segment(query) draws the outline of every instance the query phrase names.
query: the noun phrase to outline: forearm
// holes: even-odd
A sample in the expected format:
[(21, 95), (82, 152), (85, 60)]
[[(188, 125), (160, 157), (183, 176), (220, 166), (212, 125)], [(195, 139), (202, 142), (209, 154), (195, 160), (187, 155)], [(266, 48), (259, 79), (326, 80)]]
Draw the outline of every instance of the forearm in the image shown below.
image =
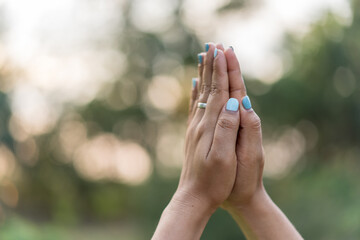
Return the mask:
[(189, 240), (200, 239), (202, 233), (210, 217), (215, 210), (205, 203), (191, 195), (187, 193), (179, 192), (174, 194), (172, 199), (168, 205), (163, 212), (157, 228), (152, 239), (153, 240), (164, 240), (162, 239), (171, 240)]
[(228, 210), (243, 231), (247, 239), (274, 239), (279, 240), (284, 239), (288, 240), (303, 239), (291, 223), (283, 213), (276, 205), (267, 194), (265, 190), (261, 190), (258, 194), (248, 205), (244, 206), (233, 206)]

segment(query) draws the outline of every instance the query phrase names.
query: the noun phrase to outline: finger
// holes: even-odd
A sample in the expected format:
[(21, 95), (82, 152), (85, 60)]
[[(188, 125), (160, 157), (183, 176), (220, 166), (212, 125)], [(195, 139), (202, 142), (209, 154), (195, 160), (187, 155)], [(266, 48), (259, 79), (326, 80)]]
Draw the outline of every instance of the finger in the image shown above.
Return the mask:
[(225, 54), (227, 62), (229, 81), (229, 87), (230, 97), (235, 98), (237, 98), (239, 101), (248, 94), (246, 94), (246, 89), (242, 75), (240, 65), (234, 51), (232, 47), (231, 47), (225, 51)]
[(194, 110), (195, 106), (194, 107), (197, 97), (197, 91), (198, 93), (197, 87), (198, 79), (196, 78), (192, 78), (192, 90), (190, 99), (189, 112), (189, 120), (190, 122), (193, 117)]
[(225, 105), (222, 110), (217, 121), (214, 134), (213, 141), (209, 154), (209, 155), (215, 158), (213, 159), (218, 159), (219, 156), (221, 156), (221, 159), (232, 160), (231, 157), (235, 155), (236, 144), (237, 140), (237, 135), (239, 127), (240, 116), (239, 111), (239, 101), (234, 98), (230, 98)]
[(198, 54), (198, 87), (199, 85), (198, 90), (198, 94), (197, 99), (199, 96), (201, 87), (203, 83), (203, 76), (202, 78), (204, 67), (204, 61), (206, 54), (205, 52), (202, 52)]
[(239, 132), (239, 137), (240, 141), (238, 143), (242, 143), (243, 146), (246, 141), (247, 151), (254, 153), (262, 152), (262, 140), (261, 121), (259, 117), (255, 112), (252, 107), (250, 99), (248, 96), (242, 97), (240, 111), (241, 111), (240, 116), (241, 120), (241, 135)]
[(214, 54), (215, 60), (214, 58), (213, 69), (211, 91), (207, 103), (208, 103), (205, 112), (205, 114), (200, 123), (204, 125), (210, 130), (205, 133), (209, 135), (205, 138), (211, 139), (214, 133), (215, 126), (218, 119), (220, 113), (224, 105), (229, 98), (229, 90), (227, 68), (227, 64), (225, 56), (223, 52), (219, 49), (215, 49)]
[(208, 44), (206, 48), (208, 49), (208, 50), (205, 55), (204, 60), (204, 69), (203, 69), (201, 85), (200, 90), (199, 102), (203, 102), (206, 103), (210, 91), (212, 78), (213, 67), (213, 63), (215, 46), (213, 43), (206, 43)]
[(216, 48), (222, 50), (224, 52), (225, 51), (224, 47), (222, 43), (217, 43), (216, 46)]
[[(198, 94), (199, 96), (196, 102), (196, 104), (201, 103), (207, 103), (207, 99), (210, 91), (212, 78), (212, 68), (214, 55), (215, 45), (212, 43), (206, 43), (205, 47), (207, 51), (204, 56), (203, 59), (203, 67), (202, 71), (201, 82), (198, 83)], [(194, 115), (194, 120), (198, 123), (200, 122), (204, 114), (205, 110), (201, 108), (196, 108)]]

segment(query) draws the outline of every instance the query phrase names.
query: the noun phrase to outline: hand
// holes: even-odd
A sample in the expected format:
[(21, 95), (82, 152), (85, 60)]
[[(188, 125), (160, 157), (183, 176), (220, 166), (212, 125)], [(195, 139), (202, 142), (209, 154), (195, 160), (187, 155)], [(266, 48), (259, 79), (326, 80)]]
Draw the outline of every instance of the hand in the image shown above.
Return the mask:
[(250, 203), (256, 197), (261, 198), (264, 196), (265, 192), (262, 179), (264, 164), (264, 154), (262, 142), (261, 120), (252, 107), (249, 99), (241, 72), (240, 65), (234, 51), (226, 51), (225, 53), (228, 69), (230, 97), (238, 99), (240, 103), (240, 129), (238, 134), (236, 150), (237, 160), (237, 175), (232, 193), (223, 205), (225, 207), (243, 207)]
[(237, 169), (236, 178), (233, 190), (229, 197), (222, 205), (232, 215), (239, 225), (248, 239), (303, 239), (288, 219), (269, 197), (263, 187), (262, 176), (264, 164), (264, 153), (262, 143), (261, 123), (260, 119), (251, 106), (250, 100), (247, 96), (245, 86), (238, 61), (233, 51), (226, 50), (225, 55), (227, 61), (230, 97), (238, 99), (241, 104), (240, 111), (240, 128), (237, 139), (236, 153), (237, 159)]
[[(260, 119), (251, 106), (250, 100), (247, 96), (246, 89), (242, 76), (240, 66), (236, 56), (232, 48), (230, 48), (225, 51), (223, 46), (221, 44), (217, 44), (217, 48), (224, 52), (227, 66), (227, 74), (229, 93), (229, 97), (237, 99), (240, 103), (240, 128), (237, 134), (236, 155), (237, 162), (236, 171), (236, 178), (234, 186), (230, 196), (222, 205), (224, 208), (245, 205), (251, 201), (256, 194), (261, 195), (261, 193), (264, 189), (262, 183), (262, 175), (264, 163), (264, 156), (262, 144), (261, 122)], [(211, 73), (207, 73), (211, 69), (202, 68), (201, 64), (199, 70), (199, 75), (205, 77)], [(211, 52), (213, 44), (208, 45)], [(193, 102), (190, 106), (194, 106)]]
[[(177, 191), (163, 213), (155, 233), (152, 239), (199, 239), (208, 220), (214, 211), (229, 197), (235, 183), (237, 161), (236, 154), (236, 144), (240, 118), (239, 111), (239, 103), (237, 99), (229, 99), (229, 89), (228, 68), (225, 55), (218, 45), (216, 50), (214, 44), (209, 44), (206, 53), (199, 54), (199, 78), (194, 88), (190, 105), (190, 110), (185, 148), (185, 159)], [(206, 109), (197, 108), (198, 102), (207, 103)]]
[[(210, 43), (208, 46), (208, 51), (199, 55), (200, 61), (199, 66), (199, 80), (194, 88), (191, 102), (185, 148), (185, 159), (177, 193), (185, 192), (199, 199), (204, 203), (215, 209), (227, 199), (231, 192), (235, 181), (237, 160), (235, 150), (240, 118), (239, 111), (239, 103), (237, 99), (229, 99), (229, 89), (228, 68), (226, 58), (224, 52), (219, 48), (215, 50), (215, 45)], [(201, 109), (196, 106), (198, 102), (207, 103), (206, 109)]]

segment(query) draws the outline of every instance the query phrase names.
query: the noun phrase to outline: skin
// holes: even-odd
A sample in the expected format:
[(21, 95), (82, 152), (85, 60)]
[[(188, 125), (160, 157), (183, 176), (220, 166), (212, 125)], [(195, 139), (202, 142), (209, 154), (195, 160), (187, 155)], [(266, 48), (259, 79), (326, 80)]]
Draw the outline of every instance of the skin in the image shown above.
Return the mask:
[[(246, 90), (238, 61), (232, 49), (226, 49), (220, 44), (209, 43), (209, 50), (202, 54), (204, 61), (198, 65), (199, 73), (198, 82), (193, 90), (190, 105), (189, 117), (185, 148), (185, 159), (177, 191), (164, 211), (152, 239), (199, 239), (211, 215), (221, 206), (231, 214), (248, 239), (302, 239), (300, 235), (282, 212), (273, 202), (267, 194), (263, 185), (262, 176), (264, 161), (264, 153), (262, 145), (261, 123), (260, 119), (253, 109), (246, 110), (241, 103), (246, 94)], [(226, 111), (226, 104), (230, 97), (239, 100), (240, 108), (236, 111)], [(197, 102), (207, 102), (206, 110), (197, 108)], [(214, 59), (214, 52), (216, 47), (218, 52)]]

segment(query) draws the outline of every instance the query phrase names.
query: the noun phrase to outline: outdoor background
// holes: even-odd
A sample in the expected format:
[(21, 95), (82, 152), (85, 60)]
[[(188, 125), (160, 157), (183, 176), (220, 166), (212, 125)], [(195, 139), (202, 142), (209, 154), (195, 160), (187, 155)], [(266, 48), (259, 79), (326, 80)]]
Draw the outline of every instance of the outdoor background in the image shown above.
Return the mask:
[[(240, 60), (253, 106), (262, 119), (266, 154), (265, 185), (270, 195), (306, 239), (360, 239), (360, 10), (360, 0), (307, 0), (299, 1), (277, 0), (108, 0), (64, 0), (58, 1), (36, 0), (0, 0), (0, 240), (75, 240), (116, 239), (133, 240), (150, 239), (163, 209), (176, 189), (182, 162), (188, 103), (192, 77), (196, 77), (197, 53), (204, 51), (204, 43), (209, 41), (222, 42), (226, 47), (232, 44)], [(229, 215), (220, 208), (209, 221), (202, 239), (245, 239)]]

